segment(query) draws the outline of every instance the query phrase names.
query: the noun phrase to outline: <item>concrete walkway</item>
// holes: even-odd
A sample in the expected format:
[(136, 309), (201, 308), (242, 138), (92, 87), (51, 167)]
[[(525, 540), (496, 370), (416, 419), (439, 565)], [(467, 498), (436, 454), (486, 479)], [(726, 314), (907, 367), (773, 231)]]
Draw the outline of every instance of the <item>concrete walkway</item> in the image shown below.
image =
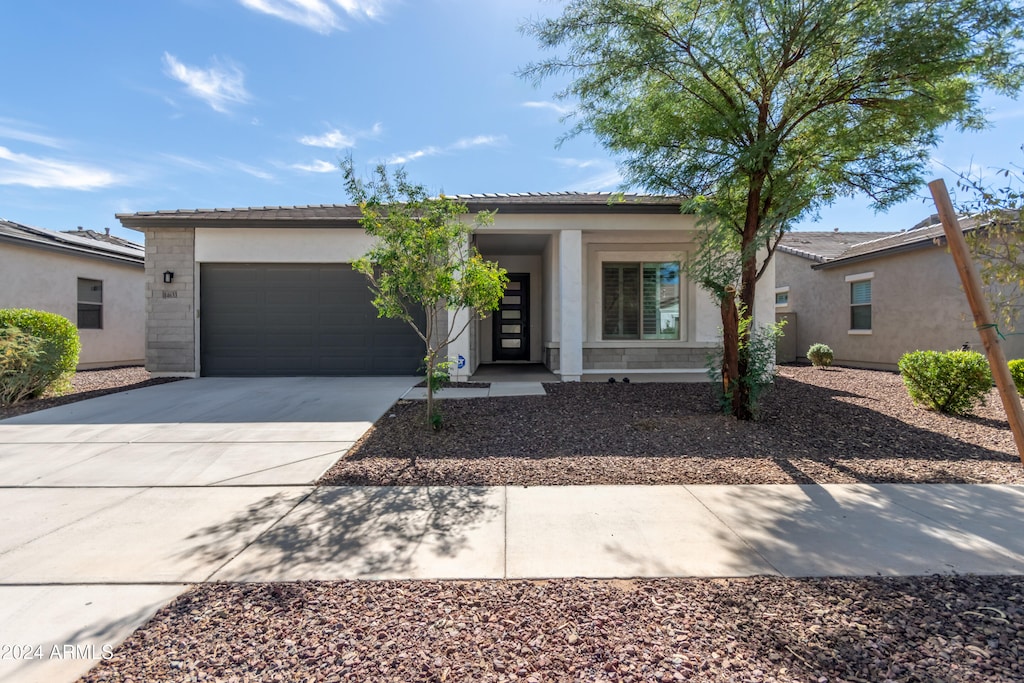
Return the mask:
[(263, 581), (308, 579), (465, 578), (493, 579), (569, 577), (909, 575), (940, 573), (1024, 573), (1024, 486), (951, 486), (947, 485), (474, 487), (315, 488), (313, 482), (414, 380), (192, 380), (109, 396), (0, 422), (0, 645), (31, 646), (0, 662), (0, 681), (73, 681), (189, 584), (213, 581)]

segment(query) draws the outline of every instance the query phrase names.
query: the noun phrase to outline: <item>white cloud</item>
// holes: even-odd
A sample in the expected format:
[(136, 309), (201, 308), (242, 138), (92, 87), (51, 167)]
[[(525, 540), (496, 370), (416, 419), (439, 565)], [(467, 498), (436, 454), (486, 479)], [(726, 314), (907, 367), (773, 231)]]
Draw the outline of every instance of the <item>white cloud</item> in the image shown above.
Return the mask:
[(240, 171), (260, 179), (270, 181), (276, 178), (270, 173), (260, 168), (235, 160), (221, 158), (226, 166)]
[(252, 98), (244, 86), (244, 75), (239, 67), (231, 63), (220, 63), (217, 59), (209, 69), (189, 66), (180, 62), (175, 56), (165, 52), (163, 57), (166, 75), (184, 84), (190, 94), (206, 102), (215, 110), (222, 113), (228, 112), (230, 104), (244, 104)]
[(212, 166), (204, 162), (189, 157), (173, 154), (164, 153), (160, 156), (180, 166), (208, 172), (214, 170)]
[(356, 141), (355, 137), (347, 135), (336, 128), (321, 135), (309, 135), (301, 137), (298, 141), (304, 145), (332, 149), (344, 149), (353, 147)]
[(492, 146), (504, 142), (507, 138), (503, 135), (498, 136), (492, 135), (481, 135), (472, 137), (462, 138), (445, 147), (429, 146), (412, 152), (394, 155), (388, 158), (387, 164), (402, 164), (422, 158), (441, 154), (452, 151), (463, 150), (481, 146)]
[(623, 179), (614, 163), (606, 159), (580, 159), (564, 157), (566, 158), (554, 158), (555, 163), (569, 169), (585, 170), (590, 173), (579, 180), (571, 181), (566, 184), (570, 189), (587, 192), (610, 191), (619, 189), (623, 183)]
[(56, 138), (27, 130), (33, 126), (11, 119), (0, 118), (0, 138), (12, 139), (53, 148), (63, 148), (64, 144)]
[(311, 164), (294, 164), (290, 167), (292, 168), (303, 171), (315, 173), (326, 173), (339, 170), (338, 164), (333, 164), (327, 161), (317, 159)]
[(344, 27), (339, 11), (350, 18), (358, 20), (369, 19), (377, 19), (382, 16), (385, 5), (392, 0), (238, 0), (245, 7), (305, 27), (320, 33), (326, 34)]
[(522, 106), (529, 108), (544, 109), (550, 110), (556, 112), (559, 116), (564, 116), (572, 112), (573, 108), (549, 101), (528, 101), (522, 103)]
[(35, 188), (56, 188), (82, 190), (90, 190), (113, 185), (120, 180), (116, 175), (104, 169), (92, 166), (54, 159), (38, 157), (13, 152), (7, 148), (0, 146), (0, 185), (22, 185)]

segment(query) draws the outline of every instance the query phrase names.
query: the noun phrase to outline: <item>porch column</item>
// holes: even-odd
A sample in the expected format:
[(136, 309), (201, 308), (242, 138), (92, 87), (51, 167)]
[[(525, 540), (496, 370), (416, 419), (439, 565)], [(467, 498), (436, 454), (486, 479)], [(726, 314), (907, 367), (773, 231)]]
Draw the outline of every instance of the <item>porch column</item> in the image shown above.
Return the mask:
[[(470, 358), (471, 329), (467, 328), (458, 339), (448, 345), (448, 360), (452, 362), (450, 377), (452, 381), (468, 381), (471, 369)], [(471, 311), (463, 309), (457, 312), (448, 310), (449, 330), (456, 331), (463, 329), (469, 319)]]
[(559, 274), (560, 330), (559, 371), (562, 381), (581, 381), (583, 365), (583, 348), (582, 253), (582, 234), (580, 230), (562, 230), (559, 234)]

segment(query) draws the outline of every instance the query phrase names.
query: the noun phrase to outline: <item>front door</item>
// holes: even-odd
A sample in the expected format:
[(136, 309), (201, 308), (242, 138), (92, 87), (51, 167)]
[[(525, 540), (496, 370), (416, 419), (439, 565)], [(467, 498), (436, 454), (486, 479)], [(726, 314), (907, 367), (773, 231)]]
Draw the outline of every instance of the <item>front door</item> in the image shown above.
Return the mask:
[(494, 361), (530, 361), (529, 308), (529, 274), (517, 273), (508, 274), (509, 281), (503, 298), (494, 316), (494, 346), (493, 357)]

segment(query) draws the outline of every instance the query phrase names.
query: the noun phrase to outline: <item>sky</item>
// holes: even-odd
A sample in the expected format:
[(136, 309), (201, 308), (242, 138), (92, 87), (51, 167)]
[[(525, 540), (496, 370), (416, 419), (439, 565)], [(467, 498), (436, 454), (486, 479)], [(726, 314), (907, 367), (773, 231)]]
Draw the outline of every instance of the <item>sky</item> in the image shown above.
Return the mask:
[[(141, 242), (142, 234), (119, 226), (114, 213), (174, 209), (347, 203), (338, 162), (350, 153), (363, 176), (379, 162), (404, 166), (411, 179), (435, 192), (460, 193), (564, 191), (613, 191), (624, 189), (614, 159), (590, 137), (582, 136), (561, 143), (574, 103), (557, 99), (558, 81), (535, 85), (515, 72), (546, 54), (518, 28), (526, 21), (557, 14), (561, 3), (542, 0), (36, 0), (0, 4), (0, 64), (0, 217), (53, 230), (112, 228), (112, 233)], [(957, 171), (994, 169), (1024, 162), (1024, 103), (990, 96), (985, 102), (993, 126), (982, 133), (945, 132), (943, 143), (934, 150), (932, 169), (952, 187)], [(799, 230), (896, 230), (908, 228), (935, 211), (924, 186), (917, 199), (876, 215), (864, 197), (845, 199), (796, 226)]]

